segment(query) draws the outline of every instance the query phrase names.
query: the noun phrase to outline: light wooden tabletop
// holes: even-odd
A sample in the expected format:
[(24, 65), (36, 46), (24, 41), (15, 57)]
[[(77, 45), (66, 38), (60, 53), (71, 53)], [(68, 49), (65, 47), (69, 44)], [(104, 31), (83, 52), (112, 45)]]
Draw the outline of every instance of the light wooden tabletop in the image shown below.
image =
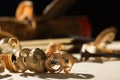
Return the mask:
[(9, 71), (5, 70), (5, 72), (1, 73), (0, 74), (0, 79), (5, 80), (61, 80), (59, 79), (64, 80), (68, 80), (66, 79), (73, 80), (85, 80), (83, 79), (88, 80), (120, 80), (120, 70), (119, 72), (120, 66), (120, 61), (107, 61), (109, 62), (100, 63), (86, 62), (82, 62), (76, 63), (74, 64), (72, 69), (70, 73), (69, 74), (61, 73), (57, 74), (45, 73), (47, 74), (39, 73), (39, 74), (28, 71), (27, 71), (24, 73), (10, 73)]

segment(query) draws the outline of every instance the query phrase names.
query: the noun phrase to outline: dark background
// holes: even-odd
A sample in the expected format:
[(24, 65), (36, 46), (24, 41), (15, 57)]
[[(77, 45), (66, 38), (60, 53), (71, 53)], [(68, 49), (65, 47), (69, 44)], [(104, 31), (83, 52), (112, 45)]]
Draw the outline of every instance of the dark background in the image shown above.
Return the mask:
[[(99, 0), (95, 1), (89, 0), (90, 1), (84, 0), (85, 1), (81, 0), (78, 0), (77, 3), (76, 3), (66, 11), (63, 15), (64, 16), (87, 16), (92, 25), (93, 32), (92, 33), (92, 37), (94, 38), (104, 29), (111, 26), (115, 26), (116, 27), (118, 31), (116, 37), (115, 41), (116, 40), (120, 40), (120, 26), (119, 28), (120, 24), (120, 11), (119, 13), (120, 7), (120, 3), (118, 2), (112, 1), (114, 0), (108, 1), (103, 1)], [(13, 16), (15, 15), (15, 11), (17, 7), (21, 0), (0, 0), (0, 16)], [(35, 13), (37, 16), (41, 16), (42, 14), (42, 12), (46, 6), (47, 5), (53, 0), (33, 0), (34, 4), (34, 7)]]

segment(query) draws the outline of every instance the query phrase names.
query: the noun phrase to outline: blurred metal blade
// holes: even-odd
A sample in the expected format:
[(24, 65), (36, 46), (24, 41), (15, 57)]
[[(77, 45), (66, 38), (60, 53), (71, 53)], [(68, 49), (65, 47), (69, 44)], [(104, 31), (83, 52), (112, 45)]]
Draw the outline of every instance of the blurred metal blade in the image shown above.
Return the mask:
[(43, 14), (43, 16), (51, 18), (55, 18), (60, 16), (64, 13), (66, 13), (64, 12), (68, 10), (67, 9), (73, 5), (77, 0), (54, 0), (44, 9)]

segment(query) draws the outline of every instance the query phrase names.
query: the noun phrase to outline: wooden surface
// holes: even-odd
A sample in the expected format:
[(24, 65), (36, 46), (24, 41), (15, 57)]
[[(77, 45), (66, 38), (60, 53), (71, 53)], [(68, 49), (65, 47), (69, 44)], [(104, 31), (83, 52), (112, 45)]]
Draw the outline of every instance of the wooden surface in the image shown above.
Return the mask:
[[(105, 61), (102, 63), (88, 62), (90, 61), (84, 62), (77, 62), (74, 64), (72, 69), (70, 73), (68, 74), (63, 73), (63, 72), (58, 74), (44, 73), (45, 74), (41, 73), (35, 73), (28, 71), (27, 71), (24, 73), (11, 73), (7, 70), (4, 71), (6, 72), (0, 73), (0, 79), (5, 80), (61, 80), (59, 79), (64, 80), (69, 80), (67, 79), (72, 80), (120, 80), (120, 70), (119, 72), (120, 66), (120, 61), (118, 60), (116, 61)], [(108, 48), (118, 47), (119, 43), (120, 44), (119, 40), (118, 42), (115, 42), (109, 45)], [(72, 55), (79, 59), (80, 57), (80, 55), (78, 54), (74, 54)], [(26, 41), (21, 41), (21, 43), (23, 43)], [(39, 39), (38, 41), (39, 44)], [(35, 41), (36, 42), (37, 44), (37, 41)], [(120, 49), (120, 48), (116, 48), (119, 49)], [(33, 42), (34, 44), (34, 41)], [(27, 42), (26, 43), (27, 45)]]
[(6, 71), (0, 74), (0, 79), (7, 80), (17, 80), (15, 79), (20, 80), (61, 80), (59, 79), (64, 80), (68, 80), (66, 79), (73, 80), (82, 80), (80, 79), (85, 80), (83, 79), (88, 80), (120, 80), (120, 70), (119, 72), (120, 66), (120, 61), (107, 61), (109, 62), (100, 63), (86, 62), (82, 62), (76, 63), (74, 64), (72, 69), (70, 73), (68, 74), (63, 73), (55, 74), (48, 73), (46, 74), (39, 73), (39, 74), (28, 71), (27, 71), (24, 73), (11, 73), (6, 70)]

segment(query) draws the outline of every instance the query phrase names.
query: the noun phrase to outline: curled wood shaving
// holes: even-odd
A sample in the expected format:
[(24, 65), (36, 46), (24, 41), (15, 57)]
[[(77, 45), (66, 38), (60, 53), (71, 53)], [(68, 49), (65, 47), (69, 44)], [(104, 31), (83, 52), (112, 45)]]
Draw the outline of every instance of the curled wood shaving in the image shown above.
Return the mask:
[[(50, 55), (47, 59), (45, 63), (45, 66), (48, 71), (52, 73), (60, 73), (64, 67), (65, 66), (64, 62), (65, 63), (60, 54), (59, 54), (54, 53)], [(57, 69), (51, 68), (56, 65), (60, 65), (59, 66)], [(54, 64), (54, 63), (58, 63), (56, 64)], [(53, 63), (52, 65), (52, 61)]]
[(94, 47), (95, 45), (96, 47), (98, 50), (98, 51), (111, 53), (114, 51), (110, 50), (107, 50), (106, 48), (107, 44), (111, 43), (115, 38), (116, 33), (117, 31), (115, 27), (110, 27), (106, 29), (99, 34), (93, 43)]
[(1, 54), (0, 58), (1, 56), (1, 61), (5, 68), (6, 68), (11, 72), (16, 72), (17, 70), (14, 65), (12, 61), (12, 55), (10, 54)]
[(106, 49), (107, 44), (111, 43), (114, 39), (117, 31), (115, 27), (110, 27), (106, 29), (99, 34), (93, 42), (83, 44), (81, 51), (84, 52), (86, 51), (84, 50), (86, 50), (91, 53), (97, 53), (102, 52), (113, 53), (114, 51), (115, 50)]
[[(2, 65), (3, 65), (3, 69), (5, 68), (9, 70), (11, 72), (26, 72), (24, 71), (29, 70), (35, 72), (43, 73), (49, 71), (47, 72), (54, 73), (59, 73), (63, 71), (68, 74), (71, 69), (74, 63), (73, 57), (69, 54), (61, 50), (64, 48), (62, 46), (64, 45), (60, 44), (56, 44), (48, 45), (50, 46), (46, 49), (46, 53), (48, 51), (47, 55), (43, 50), (42, 50), (38, 48), (30, 49), (26, 48), (22, 49), (20, 48), (19, 41), (15, 38), (13, 37), (8, 39), (8, 38), (4, 40), (3, 38), (3, 42), (4, 41), (0, 46), (6, 42), (11, 46), (15, 48), (17, 48), (18, 52), (17, 51), (17, 55), (14, 55), (13, 51), (12, 50), (9, 54), (8, 52), (4, 53), (2, 52), (0, 56), (0, 60)], [(13, 55), (16, 58), (14, 59), (13, 60)], [(58, 66), (59, 64), (59, 67), (55, 67), (53, 66)]]
[(60, 43), (52, 43), (48, 44), (48, 45), (45, 52), (47, 56), (51, 55), (53, 52), (60, 51), (64, 49), (64, 46)]
[[(46, 61), (45, 65), (48, 71), (52, 73), (59, 73), (64, 70), (65, 73), (69, 73), (69, 72), (71, 69), (74, 63), (74, 60), (72, 56), (66, 52), (62, 51), (64, 49), (62, 44), (58, 43), (51, 43), (53, 44), (49, 44), (46, 50), (47, 55), (48, 57)], [(55, 69), (52, 67), (57, 65), (59, 64), (59, 68)], [(57, 64), (52, 65), (51, 66), (52, 62), (57, 63)]]
[(33, 15), (33, 2), (31, 1), (22, 1), (18, 6), (16, 12), (16, 14), (15, 15), (17, 20), (22, 21), (26, 18), (32, 19)]
[[(62, 71), (66, 72), (64, 73), (69, 73), (69, 72), (71, 69), (74, 63), (74, 61), (73, 57), (69, 54), (65, 52), (61, 51), (56, 51), (58, 52), (53, 52), (47, 59), (45, 65), (48, 71), (52, 73), (60, 73)], [(53, 67), (57, 65), (59, 65), (59, 68), (55, 69), (57, 68), (54, 69)]]
[(26, 28), (27, 30), (31, 32), (32, 31), (36, 29), (36, 22), (34, 18), (35, 14), (34, 16), (33, 2), (31, 1), (27, 1), (29, 0), (25, 1), (27, 0), (20, 2), (16, 10), (15, 17), (16, 15), (16, 20), (17, 20), (24, 23), (28, 25)]
[(38, 48), (34, 48), (36, 49), (31, 50), (29, 54), (26, 58), (26, 64), (29, 70), (36, 72), (44, 72), (45, 71), (45, 67), (44, 63), (45, 65), (46, 56), (44, 52)]
[(0, 72), (4, 72), (5, 71), (4, 64), (2, 62), (1, 55), (0, 58)]
[(19, 41), (16, 37), (13, 37), (9, 38), (2, 38), (0, 41), (0, 52), (3, 53), (10, 53), (16, 55), (18, 55), (18, 53), (21, 49), (21, 47), (19, 43)]
[(27, 69), (27, 67), (25, 63), (25, 59), (27, 55), (28, 55), (31, 50), (27, 48), (25, 48), (21, 50), (18, 57), (16, 57), (16, 62), (15, 63), (17, 64), (15, 64), (18, 70), (22, 70), (20, 71), (25, 72)]
[(16, 37), (14, 35), (6, 31), (2, 30), (1, 26), (0, 28), (0, 38), (2, 38), (9, 37), (7, 38)]
[(65, 61), (65, 65), (64, 70), (65, 73), (69, 73), (69, 72), (71, 69), (74, 63), (74, 61), (73, 57), (69, 54), (65, 52), (64, 53), (63, 51), (62, 56)]

